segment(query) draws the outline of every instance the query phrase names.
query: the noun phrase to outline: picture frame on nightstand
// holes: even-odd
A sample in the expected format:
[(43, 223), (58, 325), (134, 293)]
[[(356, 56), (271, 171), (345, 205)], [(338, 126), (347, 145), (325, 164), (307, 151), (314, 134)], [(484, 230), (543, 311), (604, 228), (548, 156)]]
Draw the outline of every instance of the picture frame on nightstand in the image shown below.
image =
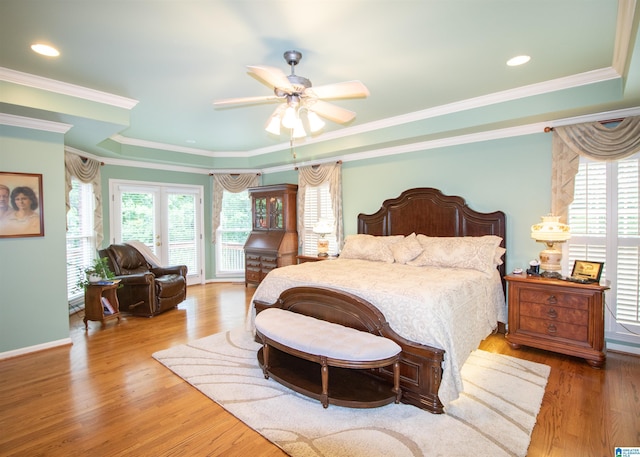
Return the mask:
[(576, 260), (573, 267), (572, 272), (570, 277), (580, 279), (587, 280), (594, 283), (599, 283), (601, 276), (604, 264), (603, 262)]

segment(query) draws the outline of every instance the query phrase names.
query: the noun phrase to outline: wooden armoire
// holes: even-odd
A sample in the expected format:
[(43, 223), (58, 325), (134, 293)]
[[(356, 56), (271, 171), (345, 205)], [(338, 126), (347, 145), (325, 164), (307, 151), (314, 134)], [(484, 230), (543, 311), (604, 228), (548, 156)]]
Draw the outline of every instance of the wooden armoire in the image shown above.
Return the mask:
[(275, 268), (290, 265), (297, 263), (298, 243), (296, 208), (297, 196), (297, 185), (291, 184), (278, 184), (249, 188), (248, 193), (251, 199), (252, 211), (252, 230), (244, 246), (245, 256), (245, 287), (249, 284), (259, 284), (268, 273)]

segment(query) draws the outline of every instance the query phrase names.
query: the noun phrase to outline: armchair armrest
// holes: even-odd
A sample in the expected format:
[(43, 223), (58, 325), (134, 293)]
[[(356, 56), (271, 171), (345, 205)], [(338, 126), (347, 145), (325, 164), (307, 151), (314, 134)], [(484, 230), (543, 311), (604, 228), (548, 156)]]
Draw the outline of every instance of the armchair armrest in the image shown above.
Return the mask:
[(145, 273), (140, 273), (128, 275), (123, 275), (115, 276), (114, 280), (115, 279), (119, 279), (121, 280), (120, 284), (125, 285), (149, 285), (153, 283), (155, 278), (154, 274), (150, 272)]
[(187, 272), (187, 266), (183, 265), (172, 265), (174, 266), (160, 267), (155, 267), (151, 268), (151, 272), (157, 276), (161, 276), (171, 274), (176, 274), (182, 276), (186, 278)]

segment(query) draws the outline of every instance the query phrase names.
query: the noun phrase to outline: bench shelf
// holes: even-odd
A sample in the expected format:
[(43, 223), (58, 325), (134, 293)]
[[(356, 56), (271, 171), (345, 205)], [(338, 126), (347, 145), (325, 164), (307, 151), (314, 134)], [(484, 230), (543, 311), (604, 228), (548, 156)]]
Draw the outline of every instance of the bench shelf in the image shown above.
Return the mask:
[[(360, 370), (335, 367), (329, 367), (329, 404), (354, 408), (370, 408), (382, 406), (395, 402), (397, 395), (393, 391), (393, 385), (373, 377), (368, 374), (370, 370)], [(318, 363), (299, 358), (270, 346), (269, 353), (269, 375), (280, 383), (303, 395), (322, 401), (321, 374)], [(264, 368), (263, 349), (259, 349), (258, 358), (261, 368)]]

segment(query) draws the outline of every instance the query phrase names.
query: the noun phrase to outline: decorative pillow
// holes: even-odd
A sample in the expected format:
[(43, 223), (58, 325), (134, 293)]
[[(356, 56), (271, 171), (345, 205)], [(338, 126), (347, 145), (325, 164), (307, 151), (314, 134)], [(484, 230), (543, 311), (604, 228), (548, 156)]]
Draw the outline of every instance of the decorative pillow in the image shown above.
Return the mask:
[(346, 236), (344, 246), (340, 254), (340, 258), (347, 259), (357, 259), (375, 261), (380, 261), (390, 263), (394, 263), (394, 257), (389, 247), (389, 242), (382, 239), (390, 237), (379, 237), (370, 235), (359, 234)]
[(407, 262), (408, 265), (474, 269), (488, 274), (492, 273), (496, 266), (496, 250), (501, 242), (501, 237), (490, 235), (478, 237), (429, 237), (418, 234), (417, 238), (423, 248), (423, 252), (415, 259)]
[(391, 245), (390, 248), (396, 263), (405, 264), (414, 259), (423, 252), (423, 247), (417, 239), (416, 234), (414, 233), (405, 237), (401, 240)]

